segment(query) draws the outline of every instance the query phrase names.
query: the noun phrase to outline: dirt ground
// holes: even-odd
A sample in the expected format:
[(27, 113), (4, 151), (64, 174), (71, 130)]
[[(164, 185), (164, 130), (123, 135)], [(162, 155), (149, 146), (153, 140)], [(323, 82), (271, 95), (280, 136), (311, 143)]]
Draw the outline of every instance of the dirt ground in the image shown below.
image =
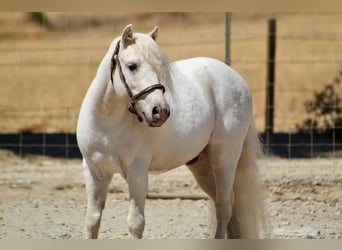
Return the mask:
[[(21, 158), (8, 151), (0, 151), (0, 239), (56, 239), (83, 238), (83, 226), (86, 207), (86, 198), (80, 159), (72, 160), (60, 159), (38, 156), (28, 156)], [(282, 239), (304, 238), (315, 239), (342, 239), (342, 204), (342, 159), (285, 160), (276, 158), (268, 158), (260, 161), (261, 175), (266, 188), (266, 201), (271, 229), (271, 238)], [(149, 194), (172, 195), (176, 197), (186, 197), (190, 195), (199, 198), (194, 200), (177, 198), (173, 199), (148, 199), (146, 206), (146, 224), (144, 238), (151, 239), (159, 238), (178, 239), (203, 239), (210, 238), (209, 222), (211, 206), (209, 201), (200, 197), (205, 197), (199, 188), (187, 168), (183, 166), (177, 169), (163, 174), (150, 176)], [(100, 238), (107, 238), (121, 239), (129, 238), (126, 220), (128, 210), (127, 187), (124, 181), (118, 176), (114, 176), (110, 189), (100, 231)]]

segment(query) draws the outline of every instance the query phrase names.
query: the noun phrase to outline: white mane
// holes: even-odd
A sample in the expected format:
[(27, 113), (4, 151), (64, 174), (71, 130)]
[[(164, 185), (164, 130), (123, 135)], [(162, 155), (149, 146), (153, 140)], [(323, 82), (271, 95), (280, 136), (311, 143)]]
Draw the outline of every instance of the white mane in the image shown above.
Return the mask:
[(171, 62), (167, 55), (161, 49), (156, 42), (153, 41), (148, 35), (139, 33), (135, 33), (134, 36), (135, 43), (140, 52), (143, 57), (153, 68), (158, 75), (162, 85), (163, 83), (172, 89), (172, 83), (171, 70), (172, 72)]

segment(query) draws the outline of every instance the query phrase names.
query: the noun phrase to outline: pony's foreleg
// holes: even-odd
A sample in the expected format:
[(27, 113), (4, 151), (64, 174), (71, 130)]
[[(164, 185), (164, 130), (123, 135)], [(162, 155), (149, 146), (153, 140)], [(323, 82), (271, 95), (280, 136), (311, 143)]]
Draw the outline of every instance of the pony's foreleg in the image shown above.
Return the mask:
[(97, 238), (100, 226), (102, 214), (105, 204), (107, 194), (108, 186), (111, 180), (112, 175), (105, 175), (93, 166), (89, 165), (85, 160), (83, 160), (84, 174), (87, 192), (87, 197), (88, 201), (87, 208), (85, 223), (85, 227), (86, 233), (85, 237), (89, 239), (93, 239)]
[(127, 180), (129, 191), (129, 202), (130, 200), (129, 211), (127, 221), (128, 226), (131, 237), (141, 239), (143, 234), (145, 224), (144, 211), (146, 198), (147, 194), (148, 184), (148, 167), (136, 166), (138, 167), (133, 167), (128, 171), (127, 176)]

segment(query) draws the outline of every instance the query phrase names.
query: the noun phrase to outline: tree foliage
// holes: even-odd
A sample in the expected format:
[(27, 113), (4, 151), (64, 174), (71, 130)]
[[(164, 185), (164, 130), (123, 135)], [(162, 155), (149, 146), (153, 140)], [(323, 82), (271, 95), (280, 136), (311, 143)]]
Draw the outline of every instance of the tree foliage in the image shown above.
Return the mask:
[(42, 12), (29, 12), (28, 14), (31, 20), (36, 23), (43, 26), (45, 23), (45, 14)]
[(322, 90), (314, 92), (313, 98), (304, 102), (304, 105), (309, 117), (303, 121), (302, 125), (297, 125), (298, 131), (308, 133), (308, 132), (323, 133), (329, 133), (333, 131), (341, 133), (342, 127), (342, 105), (341, 98), (338, 92), (342, 76), (342, 72), (341, 70), (335, 78), (332, 83), (325, 84)]

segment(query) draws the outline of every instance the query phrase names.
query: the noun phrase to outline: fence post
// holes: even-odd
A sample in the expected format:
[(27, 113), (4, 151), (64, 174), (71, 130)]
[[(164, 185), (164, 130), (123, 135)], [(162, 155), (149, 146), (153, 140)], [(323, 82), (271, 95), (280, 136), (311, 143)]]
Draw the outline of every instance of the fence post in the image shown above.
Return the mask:
[(275, 67), (276, 45), (276, 19), (270, 19), (268, 22), (268, 44), (267, 67), (267, 71), (266, 94), (266, 103), (265, 126), (265, 130), (266, 142), (267, 146), (273, 139), (274, 127), (274, 97), (275, 75)]
[(231, 18), (231, 14), (232, 13), (228, 12), (226, 14), (226, 45), (225, 56), (226, 64), (229, 65), (231, 64), (230, 53), (230, 32)]

